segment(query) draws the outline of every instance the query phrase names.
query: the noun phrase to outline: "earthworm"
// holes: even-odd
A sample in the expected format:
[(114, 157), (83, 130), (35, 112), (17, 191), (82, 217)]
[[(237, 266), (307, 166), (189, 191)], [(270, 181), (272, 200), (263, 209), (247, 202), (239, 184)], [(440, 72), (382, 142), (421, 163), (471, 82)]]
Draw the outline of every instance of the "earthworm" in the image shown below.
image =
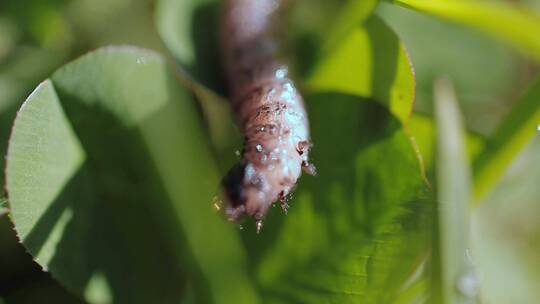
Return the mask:
[(241, 159), (226, 175), (222, 181), (224, 191), (225, 213), (230, 221), (235, 222), (247, 215), (256, 221), (257, 232), (261, 230), (262, 222), (270, 206), (275, 202), (279, 201), (284, 212), (288, 210), (287, 198), (295, 186), (303, 170), (311, 175), (315, 175), (315, 167), (307, 161), (311, 146), (308, 119), (303, 100), (289, 74), (288, 66), (279, 59), (281, 49), (280, 38), (285, 0), (223, 0), (220, 27), (220, 44), (222, 59), (229, 90), (229, 96), (236, 119), (244, 138), (244, 145)]

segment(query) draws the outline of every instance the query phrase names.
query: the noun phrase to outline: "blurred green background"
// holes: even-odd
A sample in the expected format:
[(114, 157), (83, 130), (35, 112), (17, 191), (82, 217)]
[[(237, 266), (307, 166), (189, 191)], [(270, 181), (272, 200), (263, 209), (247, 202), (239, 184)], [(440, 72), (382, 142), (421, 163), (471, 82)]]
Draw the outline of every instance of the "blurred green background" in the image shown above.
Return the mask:
[[(37, 85), (62, 65), (100, 46), (129, 44), (150, 49), (163, 54), (170, 54), (157, 33), (155, 15), (158, 1), (148, 0), (0, 0), (0, 152), (5, 155), (8, 138), (16, 111)], [(421, 124), (422, 117), (433, 117), (433, 82), (441, 76), (447, 76), (454, 82), (467, 130), (481, 138), (490, 135), (540, 71), (539, 64), (505, 44), (478, 31), (383, 2), (375, 11), (398, 35), (405, 44), (416, 70), (416, 98), (415, 111), (420, 121), (412, 120), (413, 127)], [(491, 271), (480, 275), (480, 283), (485, 289), (482, 303), (540, 303), (540, 167), (540, 136), (537, 135), (513, 163), (493, 192), (472, 215), (472, 238), (484, 254), (476, 258), (477, 262)], [(81, 296), (70, 293), (36, 264), (18, 241), (7, 216), (0, 216), (0, 303), (82, 303)], [(328, 20), (326, 16), (317, 14), (343, 1), (308, 1), (307, 7), (296, 14), (308, 16), (291, 23), (313, 23), (319, 27)], [(514, 5), (522, 5), (531, 11), (540, 14), (540, 0), (500, 0)], [(431, 162), (435, 152), (429, 149), (422, 151), (428, 167), (428, 177), (433, 177)], [(424, 128), (418, 140), (434, 132), (429, 126)], [(248, 240), (253, 236), (242, 236)], [(4, 185), (3, 174), (0, 181)]]

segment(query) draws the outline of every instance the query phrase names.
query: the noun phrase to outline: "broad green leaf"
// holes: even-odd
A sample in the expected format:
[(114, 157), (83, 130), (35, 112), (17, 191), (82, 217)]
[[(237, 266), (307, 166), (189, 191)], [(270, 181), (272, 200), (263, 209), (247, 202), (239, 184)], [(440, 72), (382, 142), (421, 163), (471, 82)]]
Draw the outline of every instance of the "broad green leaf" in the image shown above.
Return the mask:
[(487, 141), (485, 147), (474, 161), (475, 184), (474, 195), (475, 203), (479, 203), (497, 183), (512, 161), (539, 131), (540, 121), (540, 79), (537, 79), (520, 100), (512, 109), (508, 116), (504, 119), (495, 132)]
[(477, 282), (468, 256), (470, 232), (469, 227), (469, 208), (471, 185), (470, 168), (468, 164), (465, 146), (464, 131), (457, 100), (451, 82), (447, 79), (441, 79), (436, 82), (434, 89), (437, 127), (437, 194), (438, 208), (437, 212), (438, 232), (438, 246), (435, 250), (435, 259), (438, 275), (435, 282), (438, 286), (435, 296), (435, 303), (474, 303), (475, 286), (468, 286)]
[(331, 49), (328, 53), (321, 56), (321, 60), (317, 62), (311, 74), (307, 76), (306, 84), (307, 90), (318, 91), (337, 91), (373, 99), (388, 107), (391, 113), (397, 117), (403, 123), (407, 121), (411, 113), (415, 96), (415, 87), (414, 72), (404, 47), (392, 30), (381, 21), (379, 17), (373, 16), (367, 20), (363, 26), (359, 26), (349, 33), (345, 39)]
[(185, 294), (193, 294), (198, 302), (226, 303), (230, 302), (251, 303), (258, 301), (245, 274), (243, 253), (233, 228), (218, 217), (211, 208), (211, 200), (218, 183), (218, 177), (204, 139), (191, 98), (170, 75), (162, 59), (154, 53), (131, 47), (109, 47), (89, 54), (63, 67), (38, 87), (21, 108), (15, 122), (7, 156), (7, 189), (13, 219), (19, 238), (38, 263), (68, 288), (93, 303), (121, 302), (130, 303), (178, 303)]
[(533, 58), (540, 61), (540, 24), (540, 16), (536, 15), (525, 9), (521, 9), (517, 6), (501, 2), (496, 2), (484, 0), (479, 1), (463, 0), (393, 0), (395, 3), (445, 19), (472, 27), (480, 30), (504, 40), (525, 52)]
[(289, 214), (285, 217), (276, 208), (269, 214), (262, 233), (255, 238), (245, 233), (245, 241), (250, 257), (250, 262), (267, 299), (277, 303), (392, 303), (399, 295), (406, 282), (416, 270), (427, 249), (430, 206), (430, 195), (424, 182), (416, 156), (399, 120), (389, 113), (387, 109), (375, 101), (363, 100), (359, 97), (340, 93), (323, 93), (306, 97), (312, 128), (312, 138), (314, 146), (310, 157), (318, 168), (318, 175), (314, 177), (303, 176), (292, 200)]
[[(50, 51), (36, 48), (27, 47), (18, 49), (16, 53), (11, 55), (9, 61), (4, 62), (0, 62), (0, 154), (5, 155), (11, 127), (17, 111), (25, 97), (48, 75), (53, 72), (55, 68), (61, 64), (62, 56)], [(0, 168), (2, 173), (4, 170), (5, 161), (0, 161)], [(0, 185), (4, 185), (4, 174), (0, 174)]]

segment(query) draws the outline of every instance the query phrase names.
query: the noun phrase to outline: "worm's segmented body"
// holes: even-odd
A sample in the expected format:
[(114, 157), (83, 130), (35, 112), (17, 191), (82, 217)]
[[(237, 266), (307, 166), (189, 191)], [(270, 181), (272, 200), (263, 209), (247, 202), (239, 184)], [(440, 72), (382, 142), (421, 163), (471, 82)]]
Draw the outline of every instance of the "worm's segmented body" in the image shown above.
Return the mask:
[(220, 31), (221, 46), (225, 70), (229, 85), (231, 102), (240, 127), (245, 137), (242, 161), (230, 171), (223, 181), (225, 191), (227, 198), (226, 213), (230, 221), (236, 221), (246, 214), (256, 219), (258, 230), (269, 207), (275, 202), (279, 200), (286, 212), (287, 206), (285, 198), (292, 190), (303, 170), (314, 174), (314, 167), (307, 162), (310, 145), (308, 120), (303, 101), (293, 82), (288, 76), (288, 67), (276, 59), (279, 48), (278, 39), (279, 11), (283, 5), (282, 0), (225, 0)]

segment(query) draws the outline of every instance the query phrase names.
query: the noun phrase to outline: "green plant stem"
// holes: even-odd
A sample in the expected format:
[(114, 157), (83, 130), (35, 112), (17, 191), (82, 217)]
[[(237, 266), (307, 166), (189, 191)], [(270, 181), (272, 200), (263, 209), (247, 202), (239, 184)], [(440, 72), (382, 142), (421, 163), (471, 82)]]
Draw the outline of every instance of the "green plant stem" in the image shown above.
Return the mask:
[(495, 186), (518, 153), (525, 147), (538, 132), (538, 127), (540, 124), (540, 77), (532, 85), (499, 126), (496, 131), (488, 140), (483, 150), (474, 161), (474, 180), (475, 184), (473, 205), (478, 206), (482, 200), (492, 189)]

